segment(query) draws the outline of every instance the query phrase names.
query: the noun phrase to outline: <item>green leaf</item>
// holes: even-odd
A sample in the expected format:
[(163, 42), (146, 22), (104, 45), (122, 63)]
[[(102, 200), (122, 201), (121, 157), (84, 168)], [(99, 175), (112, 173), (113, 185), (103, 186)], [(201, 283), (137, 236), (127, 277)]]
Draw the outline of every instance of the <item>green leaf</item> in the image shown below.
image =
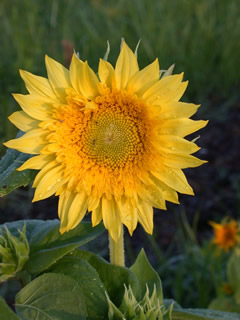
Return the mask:
[[(15, 170), (33, 155), (26, 154), (12, 149), (8, 149), (6, 153), (0, 161), (0, 198), (8, 194), (17, 188), (23, 186), (27, 186), (35, 177), (38, 171), (34, 170), (30, 170), (18, 171)], [(18, 137), (22, 135), (20, 132), (17, 136)]]
[[(0, 225), (0, 229), (4, 231), (5, 227), (9, 230), (11, 234), (15, 236), (19, 236), (19, 231), (17, 230), (23, 230), (25, 224), (26, 226), (26, 236), (29, 243), (30, 241), (30, 240), (35, 232), (37, 231), (41, 224), (47, 222), (42, 220), (38, 220), (32, 219), (34, 220), (21, 220), (10, 222)], [(1, 235), (1, 230), (0, 233)]]
[(0, 297), (0, 310), (1, 320), (20, 320), (20, 319), (10, 308), (2, 297)]
[(219, 311), (203, 309), (180, 309), (182, 310), (177, 309), (172, 311), (172, 320), (240, 320), (240, 315), (236, 313), (231, 313)]
[(85, 251), (79, 250), (75, 250), (71, 255), (77, 256), (86, 260), (98, 273), (100, 278), (104, 285), (111, 300), (116, 306), (120, 306), (123, 298), (124, 292), (124, 283), (128, 288), (129, 284), (135, 291), (139, 291), (139, 285), (138, 280), (136, 276), (132, 271), (127, 268), (122, 267), (110, 264), (102, 258), (92, 253)]
[(165, 307), (168, 308), (173, 304), (174, 306), (174, 310), (178, 309), (182, 309), (182, 308), (175, 300), (171, 299), (164, 299), (163, 302)]
[(210, 309), (223, 311), (240, 313), (240, 304), (237, 304), (234, 298), (232, 297), (220, 297), (215, 299), (210, 303), (209, 307)]
[(32, 236), (30, 240), (30, 257), (28, 261), (25, 266), (27, 271), (32, 274), (36, 274), (45, 270), (58, 260), (68, 253), (80, 246), (92, 240), (101, 234), (105, 230), (101, 224), (93, 228), (89, 222), (82, 222), (74, 229), (61, 235), (59, 231), (59, 220), (52, 220), (41, 224), (38, 229)]
[(36, 274), (41, 272), (48, 268), (54, 263), (68, 253), (98, 236), (105, 230), (101, 224), (93, 228), (89, 222), (82, 222), (74, 229), (61, 235), (59, 229), (60, 224), (59, 220), (49, 220), (45, 221), (39, 220), (23, 220), (4, 224), (0, 226), (2, 229), (6, 226), (11, 233), (16, 236), (19, 235), (18, 231), (23, 229), (24, 224), (26, 224), (26, 235), (30, 248), (30, 256), (24, 267), (30, 274)]
[(227, 276), (230, 284), (233, 289), (235, 300), (236, 298), (237, 303), (240, 303), (240, 274), (239, 270), (240, 262), (240, 249), (238, 248), (236, 248), (228, 261), (227, 266)]
[(16, 312), (21, 316), (23, 320), (31, 320), (35, 319), (48, 320), (83, 320), (87, 319), (87, 315), (86, 308), (82, 291), (76, 281), (67, 276), (61, 274), (47, 273), (32, 281), (19, 292), (16, 297)]
[(83, 292), (87, 310), (88, 316), (88, 320), (106, 319), (106, 317), (108, 310), (108, 305), (105, 292), (106, 290), (96, 270), (85, 260), (77, 256), (70, 255), (64, 257), (51, 267), (50, 272), (61, 273), (70, 277), (76, 281)]
[(148, 286), (150, 294), (151, 295), (154, 289), (154, 285), (156, 286), (156, 290), (157, 296), (161, 304), (163, 303), (162, 285), (158, 274), (157, 273), (150, 264), (143, 249), (142, 249), (139, 254), (135, 262), (131, 267), (130, 270), (134, 272), (138, 279), (140, 284), (140, 288), (139, 292), (134, 292), (134, 289), (133, 291), (137, 298), (139, 300), (143, 298), (145, 294), (146, 290), (146, 285)]

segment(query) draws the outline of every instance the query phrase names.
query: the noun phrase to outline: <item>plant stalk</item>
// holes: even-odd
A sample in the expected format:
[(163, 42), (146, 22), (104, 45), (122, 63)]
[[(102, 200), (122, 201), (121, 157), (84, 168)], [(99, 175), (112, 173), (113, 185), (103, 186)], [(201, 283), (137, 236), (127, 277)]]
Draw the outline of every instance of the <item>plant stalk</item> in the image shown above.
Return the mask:
[(109, 242), (110, 258), (110, 262), (115, 265), (124, 266), (125, 266), (124, 246), (124, 240), (123, 229), (123, 225), (121, 225), (121, 230), (119, 238), (117, 242), (115, 242), (109, 234)]

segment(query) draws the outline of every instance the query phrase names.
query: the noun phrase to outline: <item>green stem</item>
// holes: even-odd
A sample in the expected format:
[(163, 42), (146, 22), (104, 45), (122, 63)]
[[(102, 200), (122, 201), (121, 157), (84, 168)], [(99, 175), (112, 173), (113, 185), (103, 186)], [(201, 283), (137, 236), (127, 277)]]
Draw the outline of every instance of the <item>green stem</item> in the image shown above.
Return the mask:
[(121, 232), (118, 240), (116, 243), (111, 237), (109, 233), (109, 242), (110, 258), (110, 262), (115, 265), (124, 266), (125, 266), (124, 247), (123, 227), (123, 225), (122, 224), (121, 227)]

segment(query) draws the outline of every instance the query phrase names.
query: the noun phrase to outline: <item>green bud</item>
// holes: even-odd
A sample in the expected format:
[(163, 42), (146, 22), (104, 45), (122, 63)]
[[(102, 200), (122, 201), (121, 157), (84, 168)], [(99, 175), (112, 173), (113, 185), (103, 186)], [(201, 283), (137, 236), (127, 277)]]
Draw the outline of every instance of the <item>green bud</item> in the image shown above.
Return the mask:
[(24, 265), (29, 257), (29, 246), (28, 241), (26, 237), (26, 226), (25, 224), (22, 231), (18, 230), (19, 236), (18, 238), (12, 235), (9, 230), (5, 226), (5, 230), (0, 230), (0, 283), (5, 281), (12, 277), (14, 277), (17, 273), (21, 271)]
[(107, 297), (109, 308), (108, 319), (111, 320), (155, 320), (170, 320), (172, 319), (171, 315), (173, 306), (173, 303), (167, 311), (165, 307), (160, 301), (157, 294), (155, 285), (151, 297), (149, 291), (148, 286), (146, 286), (146, 292), (144, 297), (141, 301), (137, 301), (132, 290), (130, 285), (128, 289), (125, 285), (125, 291), (122, 303), (120, 307), (118, 308), (114, 305), (108, 296)]

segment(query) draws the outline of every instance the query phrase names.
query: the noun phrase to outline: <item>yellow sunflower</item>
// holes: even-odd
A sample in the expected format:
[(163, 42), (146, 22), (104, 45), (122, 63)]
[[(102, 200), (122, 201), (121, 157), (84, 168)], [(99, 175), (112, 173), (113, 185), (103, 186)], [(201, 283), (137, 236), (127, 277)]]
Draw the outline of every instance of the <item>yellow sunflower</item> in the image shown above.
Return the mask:
[(190, 155), (200, 149), (195, 143), (185, 140), (184, 137), (204, 127), (208, 121), (196, 121), (189, 119), (197, 110), (199, 106), (189, 103), (179, 102), (189, 82), (182, 82), (184, 74), (172, 75), (161, 78), (158, 59), (140, 71), (137, 58), (124, 41), (115, 68), (108, 62), (100, 59), (97, 76), (92, 69), (74, 53), (69, 70), (46, 55), (46, 64), (48, 79), (21, 70), (20, 73), (30, 94), (13, 94), (22, 109), (12, 114), (9, 119), (17, 127), (26, 133), (22, 137), (8, 141), (6, 146), (35, 156), (26, 161), (18, 170), (33, 169), (40, 170), (35, 179), (33, 185), (36, 189), (33, 201), (45, 199), (54, 194), (59, 197), (59, 206), (58, 213), (61, 223), (60, 232), (63, 233), (72, 229), (80, 223), (87, 211), (92, 212), (92, 225), (96, 226), (102, 219), (111, 236), (116, 242), (120, 235), (122, 223), (126, 226), (131, 235), (139, 222), (150, 235), (153, 230), (153, 207), (166, 209), (165, 200), (179, 204), (177, 192), (193, 195), (193, 191), (186, 179), (182, 169), (189, 167), (196, 167), (206, 162)]

